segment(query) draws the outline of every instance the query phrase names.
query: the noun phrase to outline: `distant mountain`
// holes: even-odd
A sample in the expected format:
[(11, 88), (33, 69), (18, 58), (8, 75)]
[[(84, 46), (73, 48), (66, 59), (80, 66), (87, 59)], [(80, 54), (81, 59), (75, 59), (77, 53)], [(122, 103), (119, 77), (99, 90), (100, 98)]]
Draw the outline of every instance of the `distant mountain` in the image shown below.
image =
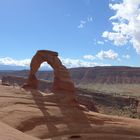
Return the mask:
[[(26, 66), (18, 66), (4, 65), (0, 64), (0, 71), (15, 70), (13, 71), (25, 70), (29, 70), (30, 68)], [(50, 68), (44, 66), (39, 69), (41, 70), (50, 70)]]
[(29, 69), (29, 67), (20, 66), (16, 66), (4, 65), (0, 65), (0, 71), (5, 70), (18, 70)]
[[(103, 66), (99, 67), (88, 67), (75, 68), (69, 69), (71, 76), (73, 80), (76, 84), (81, 84), (98, 83), (117, 84), (120, 83), (140, 83), (140, 68), (138, 67), (134, 67), (116, 66)], [(3, 75), (7, 75), (18, 76), (27, 77), (29, 72), (28, 70), (24, 70), (20, 71), (1, 71), (0, 73), (0, 77)], [(37, 76), (39, 79), (43, 79), (51, 81), (53, 80), (53, 71), (38, 71)]]
[(72, 78), (75, 82), (76, 83), (80, 84), (95, 83), (103, 83), (112, 84), (133, 83), (140, 83), (140, 67), (135, 67), (117, 66), (100, 66), (98, 67), (80, 68), (78, 68), (70, 69), (70, 71)]

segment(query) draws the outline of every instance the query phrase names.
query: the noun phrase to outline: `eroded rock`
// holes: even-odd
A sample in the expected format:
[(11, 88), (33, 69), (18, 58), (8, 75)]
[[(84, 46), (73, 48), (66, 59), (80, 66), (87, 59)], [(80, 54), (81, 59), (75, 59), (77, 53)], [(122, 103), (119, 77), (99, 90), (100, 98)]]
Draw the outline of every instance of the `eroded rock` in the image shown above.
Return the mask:
[(70, 75), (66, 67), (63, 65), (58, 57), (58, 53), (56, 52), (45, 50), (39, 50), (33, 57), (30, 66), (30, 73), (29, 75), (27, 84), (23, 86), (24, 88), (29, 87), (36, 89), (38, 89), (38, 81), (35, 74), (38, 70), (40, 66), (43, 62), (47, 62), (54, 70), (54, 75), (53, 90), (56, 91), (61, 91), (74, 92), (75, 88), (74, 89), (74, 84), (71, 79)]

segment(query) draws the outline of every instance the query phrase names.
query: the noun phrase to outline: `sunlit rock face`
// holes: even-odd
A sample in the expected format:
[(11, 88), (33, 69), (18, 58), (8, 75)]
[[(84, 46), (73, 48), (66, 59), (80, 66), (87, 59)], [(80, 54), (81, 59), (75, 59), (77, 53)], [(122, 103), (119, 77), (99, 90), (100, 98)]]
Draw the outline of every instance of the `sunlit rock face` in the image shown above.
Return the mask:
[(39, 50), (33, 57), (31, 61), (30, 67), (30, 71), (27, 84), (22, 87), (30, 87), (36, 89), (38, 88), (38, 81), (35, 74), (38, 70), (40, 66), (43, 62), (47, 62), (54, 70), (54, 75), (53, 90), (56, 91), (61, 91), (74, 92), (74, 84), (71, 79), (70, 75), (66, 67), (63, 65), (58, 57), (58, 53), (56, 52), (51, 51), (47, 50)]

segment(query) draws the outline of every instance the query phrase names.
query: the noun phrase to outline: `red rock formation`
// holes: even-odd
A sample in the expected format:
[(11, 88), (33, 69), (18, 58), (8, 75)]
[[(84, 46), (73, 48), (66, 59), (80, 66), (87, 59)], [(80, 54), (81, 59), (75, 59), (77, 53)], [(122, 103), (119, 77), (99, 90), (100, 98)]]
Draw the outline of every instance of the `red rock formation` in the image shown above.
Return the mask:
[(25, 87), (30, 87), (36, 89), (38, 88), (38, 81), (35, 75), (38, 70), (40, 66), (43, 62), (47, 62), (54, 70), (54, 75), (53, 90), (56, 91), (62, 91), (73, 92), (75, 88), (74, 89), (74, 84), (71, 79), (70, 75), (66, 67), (63, 65), (58, 57), (58, 53), (56, 52), (45, 50), (39, 50), (33, 57), (30, 66), (31, 69), (30, 72), (28, 79), (28, 81), (27, 85), (22, 86)]
[[(3, 123), (0, 123), (0, 140), (65, 140), (124, 140), (140, 140), (140, 120), (114, 116), (111, 116), (93, 112), (91, 111), (84, 111), (80, 108), (76, 108), (68, 104), (69, 103), (65, 100), (68, 96), (68, 94), (60, 94), (42, 95), (40, 91), (35, 90), (31, 90), (27, 92), (25, 90), (21, 90), (17, 88), (8, 87), (0, 85), (0, 121)], [(4, 124), (10, 125), (8, 126)]]

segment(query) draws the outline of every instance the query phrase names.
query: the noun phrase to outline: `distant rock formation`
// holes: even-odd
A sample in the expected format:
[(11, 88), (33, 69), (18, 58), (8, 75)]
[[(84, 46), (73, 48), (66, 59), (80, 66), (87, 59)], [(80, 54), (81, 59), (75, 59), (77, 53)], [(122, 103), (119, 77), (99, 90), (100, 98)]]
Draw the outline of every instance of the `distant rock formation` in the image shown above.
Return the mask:
[(2, 85), (3, 85), (7, 86), (5, 85), (9, 86), (7, 85), (11, 86), (9, 85), (15, 86), (16, 85), (21, 86), (28, 80), (22, 77), (10, 76), (3, 76), (1, 80)]
[(27, 84), (23, 86), (24, 88), (29, 87), (36, 89), (38, 88), (38, 81), (35, 75), (38, 70), (40, 66), (43, 62), (47, 62), (54, 70), (54, 75), (53, 90), (56, 91), (61, 91), (74, 92), (75, 88), (74, 89), (74, 84), (71, 79), (70, 75), (66, 67), (63, 65), (58, 57), (58, 53), (56, 52), (51, 51), (47, 50), (39, 50), (33, 57), (30, 66), (31, 70), (30, 71)]
[[(27, 82), (27, 78), (16, 76), (12, 76), (8, 75), (10, 76), (3, 76), (1, 80), (1, 84), (5, 86), (15, 86), (13, 87), (17, 86), (20, 86), (21, 87)], [(52, 86), (52, 82), (49, 82), (45, 80), (40, 79), (38, 80), (39, 84), (38, 89), (43, 92), (50, 91), (51, 91)]]
[[(94, 84), (99, 83), (104, 84), (140, 84), (140, 67), (134, 67), (116, 66), (99, 66), (97, 67), (85, 67), (75, 68), (69, 69), (70, 74), (72, 79), (75, 83), (76, 84)], [(29, 71), (27, 70), (23, 70), (21, 71), (0, 71), (0, 80), (3, 76), (9, 76), (7, 75), (15, 76), (28, 77), (29, 73)], [(53, 81), (53, 77), (54, 77), (53, 71), (39, 71), (35, 74), (38, 79), (42, 79), (50, 81)]]
[(140, 67), (135, 67), (117, 66), (98, 66), (98, 67), (76, 68), (70, 69), (70, 73), (73, 80), (76, 84), (92, 84), (96, 83), (115, 84), (140, 84)]

